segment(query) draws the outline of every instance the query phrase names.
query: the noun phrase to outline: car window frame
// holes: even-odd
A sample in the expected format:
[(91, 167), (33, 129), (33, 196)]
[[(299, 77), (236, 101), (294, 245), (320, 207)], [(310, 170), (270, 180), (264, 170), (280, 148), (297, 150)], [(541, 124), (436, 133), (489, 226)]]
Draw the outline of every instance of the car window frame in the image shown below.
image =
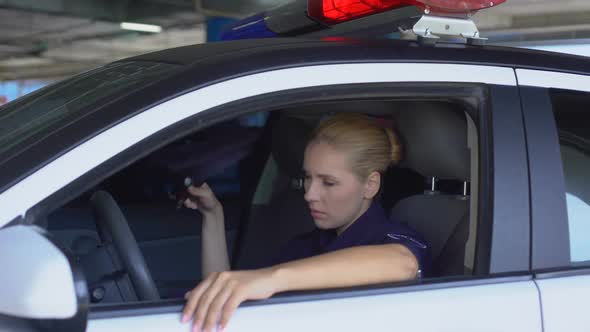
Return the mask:
[[(482, 177), (480, 187), (480, 219), (493, 218), (494, 226), (500, 224), (492, 236), (491, 231), (488, 238), (480, 236), (482, 230), (485, 231), (484, 222), (479, 222), (480, 227), (476, 252), (478, 264), (474, 276), (463, 276), (421, 280), (402, 283), (395, 283), (329, 290), (291, 292), (274, 296), (266, 300), (245, 302), (241, 307), (301, 302), (419, 291), (424, 290), (474, 286), (507, 282), (527, 281), (531, 280), (528, 250), (530, 245), (526, 240), (529, 233), (528, 225), (530, 220), (528, 214), (528, 205), (524, 204), (520, 237), (513, 242), (521, 247), (515, 250), (525, 251), (526, 255), (521, 261), (511, 252), (504, 249), (512, 247), (505, 237), (514, 238), (513, 220), (503, 220), (492, 213), (491, 201), (496, 200), (495, 204), (499, 203), (495, 193), (493, 198), (483, 189), (492, 186)], [(255, 112), (264, 107), (271, 109), (297, 104), (304, 105), (308, 102), (342, 100), (347, 97), (354, 101), (359, 98), (383, 98), (408, 95), (407, 91), (423, 88), (424, 97), (434, 97), (442, 90), (450, 91), (451, 87), (440, 88), (443, 83), (428, 84), (379, 84), (379, 88), (390, 90), (385, 93), (380, 92), (375, 85), (356, 85), (324, 87), (319, 91), (315, 88), (301, 89), (297, 91), (278, 93), (273, 96), (266, 95), (208, 111), (201, 120), (202, 124), (225, 120), (242, 112)], [(178, 312), (182, 309), (184, 303), (183, 299), (172, 299), (158, 304), (140, 303), (130, 303), (92, 306), (89, 316), (92, 319), (98, 319)], [(511, 139), (512, 135), (507, 135), (496, 151), (482, 147), (482, 154), (502, 156), (503, 162), (489, 167), (497, 174), (507, 172), (513, 173), (514, 165), (510, 160), (517, 154), (524, 154), (515, 145), (524, 150), (524, 134), (521, 127), (516, 126), (513, 135), (521, 135), (522, 145), (518, 144)], [(497, 100), (492, 107), (502, 110), (503, 117), (493, 117), (483, 120), (491, 131), (494, 122), (516, 121), (521, 116), (519, 111), (515, 114), (506, 104), (511, 98), (520, 111), (517, 88), (492, 86), (489, 91)], [(505, 269), (510, 264), (521, 264), (523, 270), (516, 272), (502, 272), (485, 275), (477, 275), (493, 269)], [(470, 92), (468, 86), (474, 84), (447, 84), (455, 86), (453, 90), (462, 92), (465, 102), (469, 99), (465, 94)], [(512, 175), (516, 178), (522, 178), (523, 199), (528, 201), (528, 176)], [(494, 250), (483, 248), (487, 240), (494, 241)], [(513, 192), (519, 189), (504, 187), (502, 195), (506, 196), (509, 189)], [(480, 140), (489, 141), (490, 135), (479, 134)], [(490, 165), (491, 160), (484, 158), (483, 163)], [(502, 210), (513, 211), (509, 207), (503, 206)], [(485, 114), (492, 115), (488, 108)], [(489, 102), (488, 96), (482, 103)], [(438, 92), (434, 85), (440, 85)], [(486, 266), (482, 267), (480, 262), (485, 262)], [(219, 118), (218, 114), (226, 113)]]
[[(169, 142), (193, 130), (196, 124), (205, 126), (243, 114), (260, 111), (262, 106), (271, 109), (313, 102), (349, 99), (354, 100), (370, 98), (376, 99), (401, 97), (410, 95), (416, 98), (421, 95), (415, 91), (425, 91), (421, 97), (439, 99), (445, 94), (448, 100), (453, 93), (457, 94), (458, 102), (463, 96), (465, 103), (469, 98), (473, 99), (472, 91), (483, 90), (475, 84), (431, 83), (402, 84), (355, 85), (324, 87), (319, 92), (317, 88), (303, 89), (276, 94), (272, 96), (266, 95), (212, 109), (182, 123), (166, 129), (153, 137), (138, 144), (129, 150), (102, 165), (91, 174), (87, 174), (42, 204), (34, 214), (43, 215), (42, 209), (46, 211), (87, 188), (89, 183), (95, 183), (120, 167), (114, 165), (128, 165), (133, 158), (137, 159), (139, 151), (149, 153), (148, 147), (154, 149), (154, 142)], [(371, 294), (412, 291), (425, 287), (430, 290), (442, 287), (456, 287), (500, 282), (528, 280), (527, 273), (521, 271), (516, 273), (486, 275), (479, 277), (464, 277), (446, 278), (447, 284), (441, 279), (411, 282), (406, 285), (400, 284), (382, 285), (371, 287), (359, 287), (335, 291), (309, 292), (299, 292), (295, 295), (273, 297), (262, 304), (305, 301), (326, 298), (338, 298)], [(136, 302), (116, 305), (104, 305), (92, 306), (97, 310), (91, 310), (91, 318), (103, 317), (114, 310), (133, 314), (142, 308), (152, 313), (160, 311), (159, 306), (142, 305)], [(476, 272), (485, 274), (490, 268), (490, 262), (497, 262), (501, 253), (486, 249), (486, 237), (482, 236), (478, 242), (477, 254), (479, 263)], [(482, 178), (480, 206), (480, 224), (484, 230), (482, 219), (491, 218), (489, 202), (491, 196), (483, 189), (491, 186)], [(165, 301), (161, 304), (171, 310), (178, 309), (178, 301)], [(493, 120), (478, 116), (491, 130)], [(491, 156), (494, 152), (482, 147), (482, 153)], [(501, 93), (495, 90), (506, 87), (491, 87), (492, 93)], [(480, 139), (489, 140), (489, 135), (480, 134)], [(526, 257), (527, 262), (521, 270), (528, 270), (528, 257)], [(514, 254), (506, 255), (504, 259), (513, 258)], [(516, 88), (507, 88), (510, 92), (515, 93)], [(501, 247), (507, 247), (506, 241), (502, 241)], [(494, 260), (485, 258), (495, 254)], [(506, 234), (498, 229), (495, 234)], [(502, 105), (495, 105), (496, 108), (505, 109)], [(489, 160), (484, 160), (482, 164), (490, 164)], [(504, 100), (497, 95), (496, 100)], [(487, 239), (492, 242), (492, 235)], [(507, 115), (514, 112), (503, 112)], [(524, 217), (526, 224), (529, 218)], [(501, 246), (497, 241), (496, 248)], [(485, 105), (485, 99), (480, 102)], [(166, 140), (161, 138), (168, 135)], [(504, 163), (506, 168), (510, 166)], [(523, 241), (517, 241), (520, 245)]]
[(531, 264), (536, 279), (543, 279), (590, 274), (590, 264), (572, 264), (570, 257), (569, 225), (567, 211), (565, 178), (560, 149), (559, 134), (553, 108), (550, 92), (552, 88), (584, 92), (590, 94), (590, 76), (547, 71), (516, 69), (523, 108), (527, 139), (527, 152), (529, 161), (531, 192), (532, 239)]

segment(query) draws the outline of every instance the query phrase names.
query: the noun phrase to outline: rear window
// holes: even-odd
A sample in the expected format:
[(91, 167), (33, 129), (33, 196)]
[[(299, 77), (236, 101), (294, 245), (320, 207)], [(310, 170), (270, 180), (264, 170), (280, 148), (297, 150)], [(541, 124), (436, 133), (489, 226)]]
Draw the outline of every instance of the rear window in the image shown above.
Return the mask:
[(589, 110), (590, 102), (590, 94), (583, 92), (552, 89), (551, 94), (555, 118), (559, 132), (560, 146), (566, 189), (566, 198), (570, 244), (570, 254), (572, 265), (588, 265), (590, 261), (590, 114)]
[(13, 149), (20, 150), (24, 143), (34, 138), (41, 139), (53, 130), (62, 126), (88, 112), (93, 104), (110, 98), (122, 92), (130, 92), (136, 89), (150, 84), (172, 73), (182, 66), (152, 62), (123, 62), (113, 64), (84, 73), (45, 88), (5, 105), (0, 108), (0, 156)]

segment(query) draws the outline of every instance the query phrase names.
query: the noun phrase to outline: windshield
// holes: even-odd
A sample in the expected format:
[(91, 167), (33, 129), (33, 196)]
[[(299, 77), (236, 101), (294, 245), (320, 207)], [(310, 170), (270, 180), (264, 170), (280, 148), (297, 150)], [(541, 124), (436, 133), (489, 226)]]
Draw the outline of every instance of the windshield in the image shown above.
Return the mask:
[(182, 66), (153, 62), (136, 62), (116, 63), (84, 73), (50, 86), (0, 107), (0, 156), (30, 139), (41, 139), (54, 130), (63, 126), (90, 111), (90, 106), (104, 100), (104, 104), (116, 94), (129, 93), (137, 89), (148, 85), (172, 73)]

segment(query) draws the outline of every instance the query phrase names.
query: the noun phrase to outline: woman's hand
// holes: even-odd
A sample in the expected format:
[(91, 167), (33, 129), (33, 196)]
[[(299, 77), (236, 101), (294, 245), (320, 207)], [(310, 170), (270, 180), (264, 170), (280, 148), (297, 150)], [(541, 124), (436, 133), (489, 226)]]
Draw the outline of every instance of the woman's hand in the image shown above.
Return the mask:
[(203, 183), (200, 187), (192, 186), (192, 185), (187, 188), (188, 193), (194, 197), (192, 198), (187, 198), (184, 202), (185, 207), (192, 209), (198, 210), (204, 214), (213, 214), (219, 212), (222, 208), (220, 203), (207, 183)]
[(208, 275), (212, 272), (217, 271), (225, 271), (230, 269), (229, 258), (227, 251), (224, 215), (222, 206), (207, 183), (204, 183), (200, 186), (189, 186), (186, 191), (192, 196), (184, 200), (185, 207), (192, 209), (199, 210), (202, 215), (201, 242), (201, 270), (203, 276)]
[(186, 322), (193, 318), (193, 331), (212, 331), (219, 319), (218, 331), (222, 331), (226, 326), (232, 314), (241, 303), (246, 300), (256, 300), (269, 298), (278, 291), (277, 281), (271, 268), (257, 270), (224, 272), (211, 274), (191, 291), (184, 294), (187, 301), (182, 314), (182, 322)]

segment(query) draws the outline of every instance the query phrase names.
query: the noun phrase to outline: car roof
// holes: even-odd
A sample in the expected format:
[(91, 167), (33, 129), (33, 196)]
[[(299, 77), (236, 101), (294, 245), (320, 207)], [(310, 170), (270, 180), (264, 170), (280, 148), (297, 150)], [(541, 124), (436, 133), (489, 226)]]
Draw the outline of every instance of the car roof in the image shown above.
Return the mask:
[(135, 90), (120, 91), (104, 100), (93, 103), (73, 118), (68, 118), (57, 130), (53, 128), (9, 152), (0, 155), (0, 193), (40, 167), (77, 145), (107, 128), (143, 110), (192, 90), (235, 77), (275, 69), (307, 65), (346, 63), (394, 62), (453, 63), (503, 66), (556, 71), (571, 73), (590, 74), (590, 60), (584, 57), (540, 51), (502, 47), (449, 44), (424, 45), (416, 41), (396, 40), (368, 40), (332, 37), (320, 39), (286, 38), (274, 38), (211, 43), (174, 48), (122, 60), (116, 63), (135, 62), (158, 62), (178, 65), (182, 68), (169, 76), (145, 85)]
[(342, 37), (328, 37), (313, 39), (297, 37), (298, 38), (271, 38), (224, 41), (173, 48), (125, 59), (120, 61), (154, 61), (189, 66), (197, 70), (212, 63), (230, 62), (237, 58), (245, 65), (255, 65), (251, 62), (245, 64), (244, 59), (249, 56), (263, 58), (272, 54), (288, 57), (293, 52), (297, 52), (296, 58), (305, 52), (314, 52), (306, 54), (305, 62), (316, 60), (324, 62), (328, 60), (341, 61), (353, 60), (362, 61), (380, 60), (397, 61), (412, 61), (462, 63), (485, 65), (494, 65), (585, 74), (590, 73), (589, 58), (575, 55), (521, 48), (487, 45), (482, 46), (451, 43), (424, 44), (417, 41), (394, 39), (362, 39)]

